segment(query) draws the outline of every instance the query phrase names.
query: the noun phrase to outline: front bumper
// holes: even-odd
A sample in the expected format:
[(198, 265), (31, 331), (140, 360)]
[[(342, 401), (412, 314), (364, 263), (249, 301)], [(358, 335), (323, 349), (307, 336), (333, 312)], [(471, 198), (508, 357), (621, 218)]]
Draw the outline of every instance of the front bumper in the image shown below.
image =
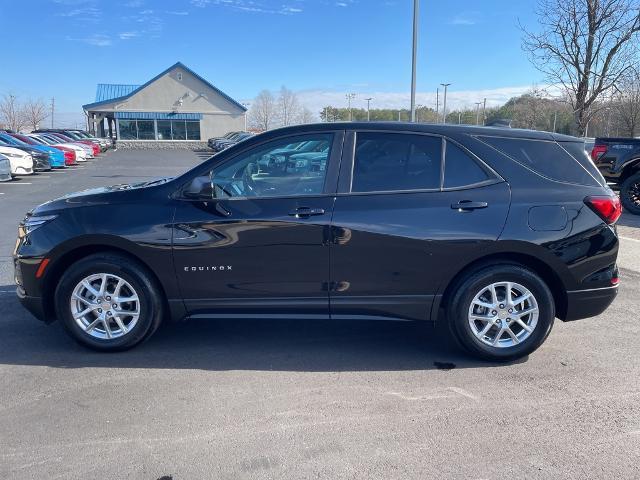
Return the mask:
[(55, 319), (47, 316), (45, 307), (43, 299), (39, 297), (28, 296), (22, 287), (18, 286), (16, 290), (16, 293), (21, 304), (35, 317), (39, 320), (48, 323), (52, 323)]
[(565, 317), (560, 319), (564, 321), (572, 321), (596, 316), (604, 312), (614, 300), (618, 293), (618, 285), (600, 288), (567, 292), (567, 309)]

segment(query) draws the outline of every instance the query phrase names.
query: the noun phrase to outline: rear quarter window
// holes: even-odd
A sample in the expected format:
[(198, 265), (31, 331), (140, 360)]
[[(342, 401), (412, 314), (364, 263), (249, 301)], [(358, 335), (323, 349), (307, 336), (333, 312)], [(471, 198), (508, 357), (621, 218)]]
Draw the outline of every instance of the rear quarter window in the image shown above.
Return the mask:
[(561, 182), (593, 186), (601, 185), (580, 160), (576, 158), (554, 141), (498, 137), (478, 137), (478, 139), (499, 151), (530, 170), (549, 179)]

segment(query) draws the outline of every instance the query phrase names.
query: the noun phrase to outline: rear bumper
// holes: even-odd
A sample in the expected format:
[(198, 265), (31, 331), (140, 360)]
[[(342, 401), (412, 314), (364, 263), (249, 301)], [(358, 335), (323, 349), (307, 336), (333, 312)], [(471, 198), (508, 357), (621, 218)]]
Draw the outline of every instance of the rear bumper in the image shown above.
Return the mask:
[(567, 291), (567, 310), (565, 318), (562, 318), (563, 321), (572, 321), (597, 316), (606, 310), (616, 297), (618, 293), (618, 285), (614, 286), (587, 290), (571, 291)]

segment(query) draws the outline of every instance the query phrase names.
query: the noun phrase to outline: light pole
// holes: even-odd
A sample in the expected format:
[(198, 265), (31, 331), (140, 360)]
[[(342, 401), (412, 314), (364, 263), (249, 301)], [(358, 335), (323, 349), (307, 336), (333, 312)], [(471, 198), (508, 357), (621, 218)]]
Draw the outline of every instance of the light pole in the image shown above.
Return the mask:
[(436, 124), (439, 120), (439, 87), (437, 87), (436, 94)]
[(482, 124), (485, 125), (486, 119), (486, 102), (487, 100), (485, 96), (483, 103), (483, 120)]
[(370, 119), (370, 101), (374, 98), (367, 98), (365, 99), (367, 102), (367, 120), (369, 123)]
[[(244, 130), (246, 133), (247, 129), (247, 111), (245, 111), (244, 116)], [(243, 106), (248, 110), (248, 109), (251, 104), (247, 102), (248, 103), (242, 103)]]
[(352, 117), (351, 100), (356, 97), (356, 94), (354, 93), (349, 93), (345, 95), (348, 101), (349, 119), (349, 121), (352, 121)]
[(447, 124), (446, 123), (446, 119), (447, 115), (446, 109), (447, 93), (447, 87), (451, 85), (451, 83), (441, 83), (440, 85), (444, 87), (443, 109), (443, 123)]
[(479, 124), (480, 106), (484, 103), (482, 102), (475, 102), (477, 108), (476, 111), (476, 125), (480, 125)]
[(416, 85), (416, 75), (417, 53), (418, 34), (419, 0), (414, 0), (413, 17), (413, 31), (412, 54), (412, 70), (411, 93), (411, 121), (415, 123), (416, 115), (415, 107)]

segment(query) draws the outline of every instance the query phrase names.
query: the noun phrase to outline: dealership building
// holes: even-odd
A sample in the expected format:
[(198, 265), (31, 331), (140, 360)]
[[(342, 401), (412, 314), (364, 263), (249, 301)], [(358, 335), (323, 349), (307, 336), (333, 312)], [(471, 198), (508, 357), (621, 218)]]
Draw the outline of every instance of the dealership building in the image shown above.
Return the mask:
[(231, 131), (245, 130), (246, 126), (246, 108), (183, 64), (178, 62), (147, 82), (141, 85), (119, 84), (98, 84), (95, 101), (83, 106), (88, 122), (88, 129), (101, 137), (116, 135), (119, 146), (133, 148), (174, 148), (199, 146), (209, 138), (221, 136)]

